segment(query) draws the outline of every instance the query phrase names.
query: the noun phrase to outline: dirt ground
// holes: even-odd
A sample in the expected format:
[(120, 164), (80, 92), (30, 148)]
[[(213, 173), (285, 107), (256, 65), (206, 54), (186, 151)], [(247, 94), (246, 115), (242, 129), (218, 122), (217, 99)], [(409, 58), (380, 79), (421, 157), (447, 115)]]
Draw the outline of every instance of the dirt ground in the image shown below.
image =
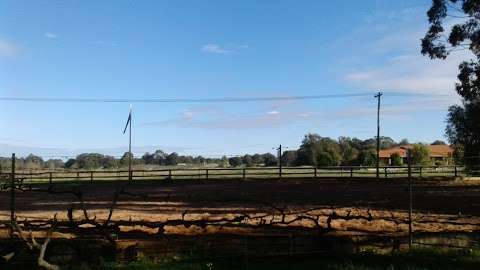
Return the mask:
[[(119, 195), (111, 220), (113, 222), (125, 222), (136, 221), (140, 224), (147, 223), (153, 226), (120, 226), (123, 231), (141, 230), (153, 234), (158, 233), (158, 223), (164, 223), (163, 229), (165, 233), (190, 235), (194, 234), (223, 233), (257, 233), (262, 230), (272, 232), (272, 228), (277, 228), (274, 233), (282, 233), (292, 228), (302, 231), (312, 231), (329, 228), (339, 234), (348, 233), (352, 235), (361, 233), (400, 234), (405, 233), (408, 229), (407, 221), (409, 200), (408, 183), (405, 179), (372, 180), (364, 179), (322, 179), (291, 180), (273, 180), (237, 181), (233, 180), (189, 181), (139, 181), (126, 185), (125, 181), (94, 183), (71, 183), (55, 184), (52, 189), (55, 193), (46, 192), (48, 185), (44, 184), (32, 186), (32, 190), (16, 191), (16, 216), (19, 221), (32, 221), (49, 220), (57, 213), (57, 219), (67, 221), (69, 207), (73, 209), (72, 215), (74, 220), (84, 219), (81, 202), (78, 197), (68, 191), (74, 190), (81, 191), (85, 209), (92, 218), (99, 222), (107, 218), (117, 188), (123, 187), (126, 192)], [(415, 180), (413, 201), (414, 209), (414, 227), (416, 232), (478, 232), (480, 228), (480, 182), (469, 181), (425, 180)], [(3, 189), (0, 193), (0, 221), (8, 222), (10, 215), (10, 192)], [(185, 220), (192, 224), (184, 225)], [(73, 233), (70, 237), (79, 237)], [(4, 226), (4, 233), (8, 229)]]

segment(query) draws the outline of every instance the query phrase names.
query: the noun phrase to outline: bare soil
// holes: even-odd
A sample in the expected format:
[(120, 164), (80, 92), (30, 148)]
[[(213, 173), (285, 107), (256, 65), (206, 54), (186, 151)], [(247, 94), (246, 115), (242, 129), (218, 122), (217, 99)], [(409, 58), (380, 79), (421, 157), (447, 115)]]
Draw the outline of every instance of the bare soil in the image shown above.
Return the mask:
[[(329, 228), (329, 233), (346, 234), (359, 237), (365, 233), (388, 234), (404, 234), (408, 228), (407, 222), (409, 201), (408, 182), (404, 179), (375, 180), (371, 179), (322, 179), (290, 180), (264, 180), (238, 181), (234, 180), (188, 181), (139, 181), (127, 185), (125, 181), (89, 183), (70, 183), (54, 184), (52, 191), (67, 191), (61, 194), (45, 192), (49, 186), (45, 184), (33, 185), (32, 190), (16, 191), (16, 212), (17, 220), (38, 221), (51, 219), (55, 213), (59, 220), (67, 220), (67, 209), (72, 207), (74, 220), (84, 219), (80, 201), (68, 190), (81, 190), (85, 207), (91, 218), (95, 217), (98, 222), (107, 219), (116, 189), (122, 186), (128, 193), (119, 196), (111, 221), (121, 222), (135, 221), (149, 223), (165, 223), (163, 229), (165, 234), (190, 235), (221, 233), (250, 234), (267, 233), (285, 234), (294, 230), (298, 231), (313, 232)], [(414, 227), (416, 232), (478, 232), (480, 228), (480, 182), (423, 179), (415, 180), (413, 201), (414, 209)], [(3, 189), (0, 193), (0, 221), (6, 224), (10, 217), (10, 192)], [(123, 232), (139, 231), (149, 234), (159, 234), (159, 226), (119, 226)], [(204, 227), (195, 223), (185, 225), (180, 223), (172, 225), (172, 221), (205, 221)], [(79, 233), (64, 233), (58, 237), (80, 237)], [(247, 215), (249, 217), (239, 221), (234, 218)], [(7, 226), (3, 226), (3, 236), (7, 235)]]

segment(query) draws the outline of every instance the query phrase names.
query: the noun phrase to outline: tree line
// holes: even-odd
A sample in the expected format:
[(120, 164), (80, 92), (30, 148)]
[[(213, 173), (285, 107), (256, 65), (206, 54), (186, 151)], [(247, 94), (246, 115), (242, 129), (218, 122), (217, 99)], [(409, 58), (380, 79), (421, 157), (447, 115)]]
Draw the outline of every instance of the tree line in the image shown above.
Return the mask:
[[(376, 139), (372, 138), (364, 140), (348, 137), (341, 137), (334, 139), (316, 134), (306, 134), (303, 139), (298, 149), (289, 149), (283, 152), (280, 159), (283, 166), (370, 166), (376, 165)], [(233, 167), (278, 166), (279, 156), (271, 153), (255, 154), (248, 154), (241, 156), (212, 158), (200, 156), (180, 155), (176, 152), (168, 153), (157, 149), (154, 153), (146, 153), (140, 157), (132, 157), (132, 165), (137, 166), (198, 166)], [(88, 170), (99, 169), (114, 169), (127, 167), (129, 160), (129, 152), (118, 158), (113, 156), (96, 153), (84, 153), (68, 160), (56, 159), (45, 160), (41, 157), (31, 154), (23, 158), (16, 158), (16, 168), (27, 170), (44, 169), (84, 169)], [(414, 156), (414, 162), (418, 164), (424, 164), (429, 162), (428, 153), (428, 148), (421, 144), (417, 144), (413, 146)], [(389, 137), (380, 137), (380, 148), (385, 149), (397, 146), (409, 144), (408, 140), (404, 139), (398, 142)], [(0, 158), (0, 168), (4, 171), (8, 171), (11, 165), (11, 158)], [(401, 165), (401, 157), (395, 155), (391, 156), (393, 165)], [(436, 141), (431, 144), (446, 144), (442, 141)]]

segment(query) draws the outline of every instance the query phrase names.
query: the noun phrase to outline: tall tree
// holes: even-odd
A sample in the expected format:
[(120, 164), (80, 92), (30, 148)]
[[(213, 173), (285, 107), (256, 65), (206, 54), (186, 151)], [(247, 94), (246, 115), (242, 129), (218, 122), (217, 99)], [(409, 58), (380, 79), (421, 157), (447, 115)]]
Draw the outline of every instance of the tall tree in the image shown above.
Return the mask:
[[(431, 58), (445, 59), (452, 51), (461, 50), (469, 50), (473, 55), (471, 60), (460, 63), (459, 67), (458, 82), (455, 87), (457, 93), (461, 96), (463, 103), (461, 106), (457, 105), (451, 106), (448, 113), (447, 120), (446, 134), (450, 143), (453, 144), (458, 151), (463, 151), (465, 158), (464, 163), (470, 167), (480, 164), (480, 43), (480, 1), (476, 0), (433, 0), (432, 6), (427, 13), (430, 25), (429, 29), (422, 41), (422, 54), (427, 55)], [(447, 35), (445, 28), (445, 21), (448, 17), (461, 18), (460, 23), (453, 25)]]

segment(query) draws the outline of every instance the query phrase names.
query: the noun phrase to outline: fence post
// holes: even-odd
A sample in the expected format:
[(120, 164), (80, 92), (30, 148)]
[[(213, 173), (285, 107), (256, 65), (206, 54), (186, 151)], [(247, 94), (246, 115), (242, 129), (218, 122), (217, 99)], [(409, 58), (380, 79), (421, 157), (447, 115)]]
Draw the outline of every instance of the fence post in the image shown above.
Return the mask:
[(420, 167), (419, 170), (419, 176), (422, 177), (422, 168), (424, 167)]
[(206, 180), (210, 179), (209, 178), (209, 171), (210, 170), (206, 169)]
[(172, 180), (172, 171), (173, 170), (169, 169), (169, 174), (168, 179), (171, 180)]
[(387, 167), (384, 167), (384, 174), (385, 178), (388, 178)]
[(410, 251), (412, 249), (413, 239), (412, 222), (413, 202), (413, 187), (412, 178), (411, 157), (411, 149), (407, 149), (408, 163), (408, 173), (409, 193), (409, 211), (408, 215), (409, 231), (409, 247)]
[(243, 168), (243, 180), (247, 179), (246, 178), (246, 168)]
[(90, 174), (90, 182), (93, 183), (93, 171), (91, 171)]
[(79, 180), (80, 176), (80, 172), (77, 171), (77, 180)]
[(314, 167), (314, 177), (317, 178), (317, 169), (318, 168)]
[(52, 184), (53, 178), (52, 172), (49, 172), (49, 186), (51, 187), (53, 183)]
[(350, 167), (350, 178), (353, 178), (353, 167)]
[[(14, 221), (15, 221), (15, 177), (15, 162), (16, 158), (15, 157), (15, 153), (12, 154), (11, 169), (11, 173), (10, 178), (11, 182), (10, 189), (11, 187), (10, 206), (10, 215), (11, 222), (12, 226)], [(13, 235), (13, 228), (12, 230), (12, 237)]]
[(457, 171), (457, 167), (458, 166), (454, 165), (454, 176), (457, 177), (458, 175)]

